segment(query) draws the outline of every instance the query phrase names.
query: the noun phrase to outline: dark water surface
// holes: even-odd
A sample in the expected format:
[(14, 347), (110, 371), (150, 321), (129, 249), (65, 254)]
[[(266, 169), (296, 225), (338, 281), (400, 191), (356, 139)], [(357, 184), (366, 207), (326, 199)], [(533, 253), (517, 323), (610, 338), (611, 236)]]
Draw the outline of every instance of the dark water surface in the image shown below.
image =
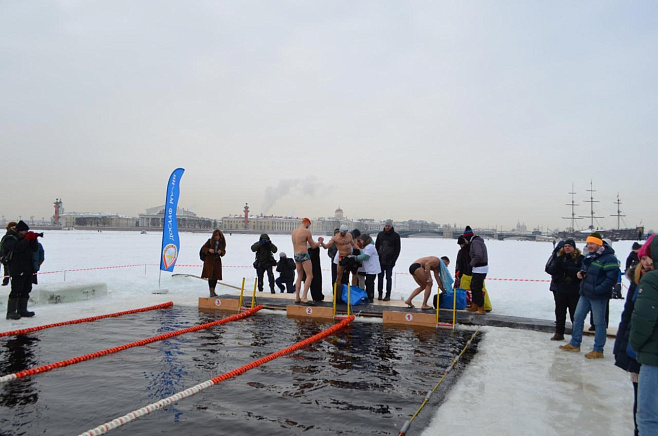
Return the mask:
[[(353, 322), (347, 329), (292, 354), (275, 360), (111, 431), (110, 434), (127, 435), (193, 434), (200, 436), (221, 434), (242, 435), (339, 434), (362, 435), (396, 435), (465, 344), (472, 333), (425, 329), (386, 328), (376, 323)], [(0, 435), (68, 435), (81, 433), (120, 416), (217, 376), (309, 337), (329, 327), (330, 323), (290, 319), (282, 315), (259, 313), (247, 319), (136, 348), (0, 385)], [(48, 329), (25, 336), (0, 338), (0, 376), (223, 318), (221, 313), (201, 313), (195, 308), (172, 308), (77, 325)], [(429, 421), (449, 388), (462, 371), (456, 371), (447, 379), (414, 423), (410, 434), (417, 434)], [(469, 350), (458, 366), (458, 370), (469, 361), (475, 350)]]

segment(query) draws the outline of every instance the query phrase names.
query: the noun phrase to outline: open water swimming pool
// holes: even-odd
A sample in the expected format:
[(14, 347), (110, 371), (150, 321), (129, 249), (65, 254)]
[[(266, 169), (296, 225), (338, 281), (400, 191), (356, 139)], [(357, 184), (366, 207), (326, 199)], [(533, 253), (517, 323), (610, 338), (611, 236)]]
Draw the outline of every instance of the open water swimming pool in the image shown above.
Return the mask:
[[(385, 328), (380, 323), (355, 322), (326, 338), (168, 406), (113, 430), (110, 434), (133, 434), (148, 435), (175, 434), (216, 435), (363, 434), (396, 435), (466, 344), (473, 332), (425, 329)], [(307, 320), (290, 319), (280, 314), (259, 312), (245, 319), (174, 337), (40, 374), (0, 384), (0, 435), (62, 435), (79, 434), (129, 412), (174, 394), (315, 335), (334, 324)], [(224, 318), (220, 313), (204, 313), (189, 307), (174, 307), (88, 323), (53, 328), (18, 336), (0, 338), (0, 375), (9, 374)], [(471, 345), (455, 369), (428, 405), (435, 409), (475, 350)], [(418, 431), (426, 425), (433, 413), (427, 410), (416, 419), (413, 428)]]

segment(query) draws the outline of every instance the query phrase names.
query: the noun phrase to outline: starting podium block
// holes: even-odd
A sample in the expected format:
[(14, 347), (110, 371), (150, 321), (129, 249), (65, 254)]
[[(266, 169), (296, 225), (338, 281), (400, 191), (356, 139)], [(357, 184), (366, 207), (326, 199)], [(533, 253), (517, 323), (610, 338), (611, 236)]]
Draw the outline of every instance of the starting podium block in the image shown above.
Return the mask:
[(199, 297), (199, 309), (208, 309), (217, 310), (225, 312), (240, 313), (239, 300), (237, 299), (215, 297)]
[[(436, 313), (399, 312), (395, 311), (383, 311), (383, 324), (388, 324), (410, 326), (416, 326), (436, 328), (437, 327), (436, 318)], [(438, 324), (438, 326), (452, 326), (452, 324)]]
[(332, 320), (334, 319), (332, 307), (311, 306), (303, 305), (287, 305), (286, 308), (287, 316), (290, 317), (307, 318)]

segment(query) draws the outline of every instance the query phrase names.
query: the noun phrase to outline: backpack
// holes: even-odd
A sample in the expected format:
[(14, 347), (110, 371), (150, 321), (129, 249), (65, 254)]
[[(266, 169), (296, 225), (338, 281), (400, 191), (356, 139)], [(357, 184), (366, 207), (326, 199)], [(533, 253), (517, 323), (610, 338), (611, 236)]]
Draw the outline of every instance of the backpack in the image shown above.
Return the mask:
[(199, 255), (201, 261), (205, 261), (206, 255), (203, 251), (203, 245), (200, 250)]
[(12, 260), (13, 255), (13, 251), (5, 251), (4, 244), (7, 238), (12, 238), (16, 240), (16, 237), (12, 235), (4, 235), (0, 241), (0, 263), (5, 264)]

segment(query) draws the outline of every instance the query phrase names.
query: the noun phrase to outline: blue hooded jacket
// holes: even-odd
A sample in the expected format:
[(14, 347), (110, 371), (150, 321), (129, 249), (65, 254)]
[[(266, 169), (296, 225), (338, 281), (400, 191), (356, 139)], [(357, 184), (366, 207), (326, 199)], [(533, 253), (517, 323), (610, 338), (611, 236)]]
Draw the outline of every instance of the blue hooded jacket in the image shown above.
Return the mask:
[(602, 253), (589, 254), (583, 261), (583, 270), (586, 274), (581, 283), (580, 290), (580, 295), (590, 299), (610, 299), (612, 295), (612, 288), (617, 282), (619, 271), (619, 262), (614, 254), (614, 250), (608, 245), (604, 244)]

